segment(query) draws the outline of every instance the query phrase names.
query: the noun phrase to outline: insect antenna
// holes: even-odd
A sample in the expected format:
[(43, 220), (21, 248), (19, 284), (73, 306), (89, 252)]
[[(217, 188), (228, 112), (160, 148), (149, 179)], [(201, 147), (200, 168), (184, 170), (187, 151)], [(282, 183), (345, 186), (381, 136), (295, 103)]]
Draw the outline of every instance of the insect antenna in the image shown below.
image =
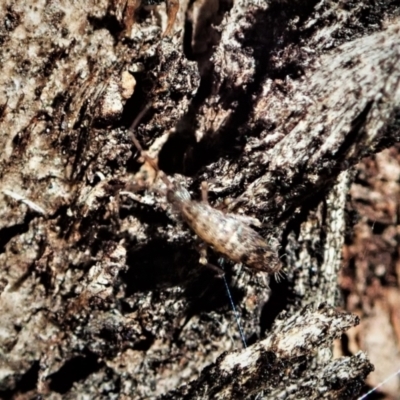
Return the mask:
[(151, 103), (148, 103), (140, 113), (138, 114), (129, 128), (128, 131), (130, 133), (131, 139), (143, 159), (157, 172), (158, 172), (160, 177), (163, 181), (169, 188), (173, 187), (172, 183), (167, 177), (159, 168), (157, 162), (144, 151), (134, 132), (140, 123), (144, 116), (148, 111), (151, 107)]
[[(235, 306), (228, 283), (226, 279), (225, 272), (222, 276), (223, 278), (226, 290), (230, 303), (232, 309), (235, 317), (236, 324), (237, 324), (241, 340), (244, 348), (247, 348), (247, 344), (242, 326), (240, 322), (239, 314)], [(223, 266), (224, 262), (223, 258), (219, 258), (219, 264), (223, 270)]]
[(128, 131), (130, 133), (132, 141), (142, 157), (157, 171), (159, 171), (158, 166), (154, 161), (143, 149), (140, 143), (136, 137), (134, 133), (134, 132), (146, 113), (147, 113), (151, 106), (151, 103), (148, 103), (143, 110), (140, 111), (129, 128)]

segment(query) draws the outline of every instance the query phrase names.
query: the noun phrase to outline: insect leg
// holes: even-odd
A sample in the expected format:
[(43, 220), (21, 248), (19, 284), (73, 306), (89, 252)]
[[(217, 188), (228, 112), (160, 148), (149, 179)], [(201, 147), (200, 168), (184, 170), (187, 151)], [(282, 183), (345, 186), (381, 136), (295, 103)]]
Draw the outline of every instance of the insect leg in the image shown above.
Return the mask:
[(199, 243), (198, 248), (200, 255), (199, 263), (203, 265), (207, 265), (208, 264), (207, 253), (207, 246), (204, 242), (200, 242), (202, 243)]
[(200, 254), (200, 256), (199, 263), (204, 266), (213, 270), (217, 272), (217, 277), (221, 277), (224, 276), (224, 272), (222, 268), (216, 266), (208, 262), (207, 255), (207, 247), (206, 243), (202, 242), (198, 244), (198, 250)]
[(236, 219), (241, 221), (247, 225), (251, 225), (257, 227), (261, 227), (262, 224), (261, 223), (257, 218), (239, 214), (234, 214)]
[(208, 185), (206, 181), (203, 181), (201, 184), (201, 191), (202, 201), (208, 204)]
[(215, 277), (221, 278), (225, 276), (225, 273), (223, 269), (214, 265), (210, 263), (205, 264), (205, 268), (206, 267), (210, 269), (211, 269), (217, 273)]

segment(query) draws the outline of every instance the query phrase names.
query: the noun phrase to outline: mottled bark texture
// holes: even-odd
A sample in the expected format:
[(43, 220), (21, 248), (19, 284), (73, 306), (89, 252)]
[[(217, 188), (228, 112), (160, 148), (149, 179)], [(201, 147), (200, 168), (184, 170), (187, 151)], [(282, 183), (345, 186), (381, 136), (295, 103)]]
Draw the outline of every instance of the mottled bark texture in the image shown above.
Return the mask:
[(312, 366), (313, 357), (315, 349), (332, 344), (332, 340), (340, 336), (342, 332), (358, 323), (356, 317), (338, 312), (324, 306), (315, 311), (309, 306), (290, 318), (282, 314), (281, 319), (276, 322), (266, 338), (244, 350), (227, 353), (219, 357), (214, 365), (204, 369), (199, 378), (188, 385), (163, 397), (163, 399), (207, 398), (218, 399), (228, 399), (245, 398), (263, 390), (263, 397), (276, 399), (289, 397), (318, 399), (323, 398), (337, 399), (342, 398), (350, 398), (357, 394), (362, 383), (359, 379), (370, 371), (371, 367), (364, 354), (360, 353), (353, 357), (333, 360), (317, 372)]
[[(337, 282), (346, 227), (346, 199), (353, 174), (350, 168), (363, 157), (399, 141), (400, 113), (400, 13), (396, 2), (213, 0), (182, 1), (172, 36), (160, 38), (166, 26), (165, 5), (136, 8), (132, 30), (127, 32), (126, 1), (5, 1), (1, 2), (0, 41), (0, 216), (0, 395), (5, 398), (123, 398), (213, 398), (247, 398), (257, 394), (262, 398), (354, 398), (372, 367), (364, 354), (332, 359), (332, 340), (357, 322), (351, 315), (333, 310), (341, 304)], [(279, 242), (286, 278), (277, 282), (225, 261), (226, 274), (250, 348), (242, 351), (238, 332), (222, 280), (211, 270), (199, 267), (198, 245), (192, 233), (176, 219), (160, 193), (140, 190), (143, 175), (126, 128), (148, 102), (153, 105), (136, 132), (140, 142), (157, 157), (160, 168), (187, 187), (197, 199), (201, 180), (210, 182), (210, 203), (225, 207), (234, 212), (261, 219), (260, 234)], [(209, 261), (216, 265), (219, 256), (210, 252)]]

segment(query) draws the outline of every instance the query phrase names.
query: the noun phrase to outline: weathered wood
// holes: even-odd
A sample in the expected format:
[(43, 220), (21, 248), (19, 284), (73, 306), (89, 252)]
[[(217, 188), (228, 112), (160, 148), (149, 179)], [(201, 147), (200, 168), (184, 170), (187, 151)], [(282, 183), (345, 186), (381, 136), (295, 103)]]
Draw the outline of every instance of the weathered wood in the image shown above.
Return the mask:
[[(272, 328), (267, 338), (241, 351), (230, 352), (219, 357), (214, 364), (204, 369), (199, 378), (188, 385), (163, 397), (163, 399), (193, 399), (205, 398), (222, 399), (245, 398), (262, 390), (264, 398), (280, 398), (317, 399), (322, 398), (341, 399), (350, 398), (359, 391), (360, 386), (372, 367), (361, 352), (351, 358), (338, 359), (320, 367), (320, 371), (315, 371), (312, 362), (316, 349), (329, 348), (333, 340), (350, 327), (358, 324), (358, 319), (350, 314), (336, 312), (332, 307), (321, 306), (317, 311), (307, 307), (293, 316), (282, 315)], [(340, 377), (335, 375), (340, 372)]]

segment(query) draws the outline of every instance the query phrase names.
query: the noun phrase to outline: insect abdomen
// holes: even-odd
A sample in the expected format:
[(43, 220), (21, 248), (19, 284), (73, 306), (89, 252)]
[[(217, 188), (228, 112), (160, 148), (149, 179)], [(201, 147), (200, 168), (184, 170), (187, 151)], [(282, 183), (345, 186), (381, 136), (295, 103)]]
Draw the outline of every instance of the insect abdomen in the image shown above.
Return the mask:
[(191, 202), (182, 206), (182, 215), (186, 221), (200, 238), (215, 249), (236, 263), (242, 263), (251, 268), (264, 271), (270, 273), (278, 272), (281, 267), (280, 259), (277, 254), (255, 230), (241, 220), (237, 219), (234, 214), (226, 214), (209, 206), (207, 203)]

